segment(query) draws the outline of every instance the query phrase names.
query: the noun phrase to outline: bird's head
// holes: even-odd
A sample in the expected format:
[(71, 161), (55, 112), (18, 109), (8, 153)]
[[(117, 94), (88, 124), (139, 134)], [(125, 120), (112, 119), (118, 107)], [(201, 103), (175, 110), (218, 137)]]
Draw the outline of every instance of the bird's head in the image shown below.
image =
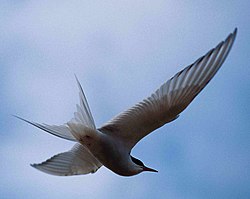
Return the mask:
[(159, 172), (157, 170), (147, 167), (143, 164), (143, 162), (138, 159), (134, 158), (136, 157), (131, 156), (131, 159), (133, 163), (134, 163), (137, 168), (138, 173), (145, 171), (155, 172)]

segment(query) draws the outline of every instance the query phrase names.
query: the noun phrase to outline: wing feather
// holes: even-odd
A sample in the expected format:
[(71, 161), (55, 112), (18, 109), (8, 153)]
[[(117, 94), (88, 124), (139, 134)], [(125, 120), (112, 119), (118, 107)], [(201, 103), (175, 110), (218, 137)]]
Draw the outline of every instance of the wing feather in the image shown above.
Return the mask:
[(71, 150), (63, 153), (58, 154), (49, 159), (44, 162), (37, 164), (32, 164), (31, 166), (41, 171), (52, 175), (63, 176), (78, 175), (92, 173), (96, 172), (102, 165), (91, 153), (91, 152), (82, 145), (77, 143), (74, 146)]
[(165, 83), (149, 97), (140, 102), (131, 108), (115, 117), (110, 121), (102, 126), (99, 130), (108, 134), (115, 134), (122, 139), (127, 146), (131, 149), (138, 141), (156, 129), (167, 123), (172, 121), (177, 118), (182, 111), (186, 108), (199, 93), (210, 81), (219, 69), (225, 60), (232, 46), (236, 36), (237, 30), (236, 28), (235, 31), (228, 36), (225, 41), (220, 42), (217, 46), (198, 59), (192, 64), (188, 66), (178, 73)]

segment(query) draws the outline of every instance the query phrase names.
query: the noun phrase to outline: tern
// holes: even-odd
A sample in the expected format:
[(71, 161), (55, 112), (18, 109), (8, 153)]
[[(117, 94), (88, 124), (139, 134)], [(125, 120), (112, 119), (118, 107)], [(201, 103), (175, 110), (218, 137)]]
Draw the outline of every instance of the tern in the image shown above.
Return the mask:
[(143, 138), (158, 128), (178, 118), (179, 114), (183, 111), (211, 80), (217, 72), (225, 60), (234, 42), (237, 32), (237, 27), (234, 32), (229, 34), (227, 38), (193, 63), (179, 72), (166, 82), (150, 96), (132, 107), (116, 116), (99, 128), (96, 128), (87, 100), (79, 81), (76, 76), (76, 80), (79, 88), (80, 105), (76, 105), (77, 110), (74, 114), (74, 118), (62, 125), (55, 125), (41, 124), (29, 121), (18, 116), (16, 117), (55, 136), (76, 142), (72, 149), (66, 152), (58, 154), (43, 162), (38, 164), (31, 164), (31, 166), (43, 172), (54, 175), (63, 176), (80, 175), (82, 174), (95, 173), (102, 165), (119, 175), (124, 176), (132, 176), (145, 171), (157, 172), (156, 170), (145, 166), (143, 162), (131, 155), (132, 148)]

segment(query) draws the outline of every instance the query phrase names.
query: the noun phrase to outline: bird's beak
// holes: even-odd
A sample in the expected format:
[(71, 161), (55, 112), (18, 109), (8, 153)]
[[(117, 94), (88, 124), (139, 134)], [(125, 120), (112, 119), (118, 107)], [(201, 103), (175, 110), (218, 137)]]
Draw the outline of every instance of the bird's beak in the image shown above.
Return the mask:
[(147, 167), (144, 166), (143, 169), (143, 171), (158, 172), (157, 170)]

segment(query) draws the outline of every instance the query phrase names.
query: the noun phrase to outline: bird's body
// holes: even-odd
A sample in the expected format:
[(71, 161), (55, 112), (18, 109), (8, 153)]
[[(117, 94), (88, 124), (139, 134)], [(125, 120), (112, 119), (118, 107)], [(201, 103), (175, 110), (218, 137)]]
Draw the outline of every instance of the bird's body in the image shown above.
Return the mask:
[(42, 171), (50, 174), (63, 176), (85, 174), (95, 172), (103, 165), (117, 174), (124, 176), (130, 176), (135, 175), (144, 171), (151, 171), (156, 172), (156, 170), (147, 167), (139, 160), (130, 155), (132, 148), (144, 137), (156, 129), (171, 121), (175, 120), (179, 115), (192, 101), (209, 82), (220, 68), (227, 56), (232, 46), (236, 36), (237, 28), (235, 31), (228, 36), (226, 40), (220, 43), (214, 48), (193, 63), (182, 70), (165, 83), (149, 97), (140, 102), (131, 108), (115, 117), (100, 128), (96, 128), (92, 115), (82, 88), (77, 78), (77, 82), (79, 87), (80, 105), (77, 105), (77, 112), (74, 113), (74, 118), (65, 124), (61, 125), (49, 125), (36, 123), (17, 117), (49, 133), (65, 139), (77, 142), (71, 150), (54, 156), (46, 161), (39, 164), (33, 164), (32, 166)]
[[(137, 174), (139, 171), (143, 171), (140, 167), (136, 167), (136, 164), (132, 160), (130, 153), (130, 151), (119, 138), (112, 136), (100, 131), (101, 130), (88, 129), (84, 126), (80, 124), (72, 123), (69, 122), (68, 125), (71, 130), (72, 134), (77, 138), (79, 142), (89, 150), (100, 162), (104, 166), (116, 173), (123, 176), (131, 176)], [(79, 138), (78, 136), (78, 132), (81, 132)]]

